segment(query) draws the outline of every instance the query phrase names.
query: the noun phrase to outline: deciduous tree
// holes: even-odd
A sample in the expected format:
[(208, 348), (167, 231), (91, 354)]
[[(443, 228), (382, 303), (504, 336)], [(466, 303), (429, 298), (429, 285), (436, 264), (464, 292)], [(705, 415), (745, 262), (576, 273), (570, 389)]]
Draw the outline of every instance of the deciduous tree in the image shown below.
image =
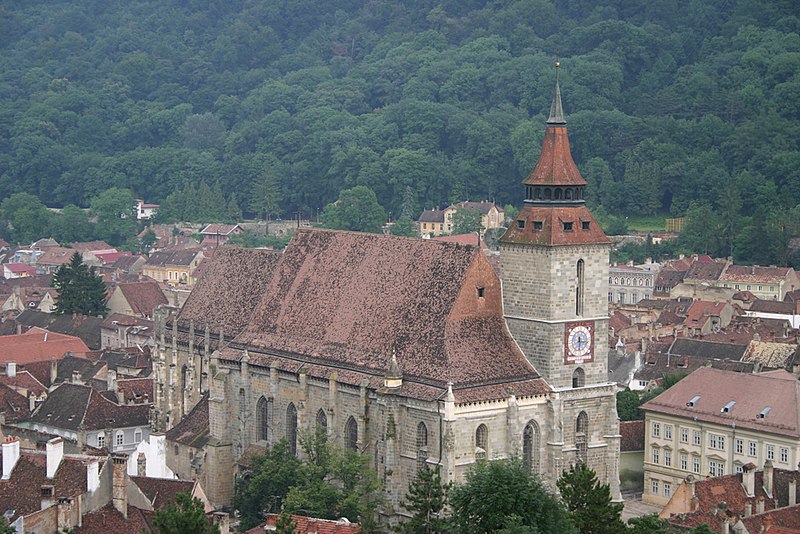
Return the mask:
[(338, 201), (326, 206), (321, 217), (323, 225), (328, 228), (366, 232), (378, 233), (385, 221), (386, 215), (384, 210), (378, 203), (375, 193), (366, 186), (357, 186), (351, 189), (343, 190), (339, 195)]
[(595, 472), (583, 463), (571, 466), (569, 470), (564, 472), (557, 482), (561, 497), (572, 517), (573, 522), (581, 534), (618, 534), (625, 530), (625, 524), (621, 521), (622, 503), (612, 503), (609, 485), (600, 483), (597, 479)]

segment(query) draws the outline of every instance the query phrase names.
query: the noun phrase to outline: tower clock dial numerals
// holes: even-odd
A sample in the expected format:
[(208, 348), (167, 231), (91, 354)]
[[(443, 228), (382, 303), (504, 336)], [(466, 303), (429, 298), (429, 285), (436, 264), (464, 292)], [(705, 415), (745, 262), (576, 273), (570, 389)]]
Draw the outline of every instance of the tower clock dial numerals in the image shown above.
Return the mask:
[(565, 340), (565, 363), (581, 363), (593, 360), (593, 337), (594, 331), (593, 324), (589, 322), (583, 322), (581, 323), (572, 323), (566, 325)]

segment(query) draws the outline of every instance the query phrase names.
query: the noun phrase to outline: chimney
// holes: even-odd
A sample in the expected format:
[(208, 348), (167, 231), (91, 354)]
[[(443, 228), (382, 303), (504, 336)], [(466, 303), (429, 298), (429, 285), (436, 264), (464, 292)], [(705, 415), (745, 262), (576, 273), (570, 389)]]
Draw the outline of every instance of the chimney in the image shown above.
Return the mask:
[(79, 371), (76, 370), (72, 372), (72, 384), (78, 384), (78, 385), (82, 384), (82, 382)]
[(91, 461), (87, 466), (87, 491), (91, 493), (96, 490), (99, 486), (100, 482), (99, 471), (99, 461)]
[(749, 500), (745, 503), (744, 514), (745, 517), (749, 517), (752, 513), (752, 504)]
[(797, 497), (797, 483), (796, 479), (789, 480), (788, 491), (788, 506), (792, 506), (798, 504)]
[(764, 465), (763, 476), (763, 488), (766, 494), (771, 498), (773, 497), (773, 464), (771, 460), (767, 460)]
[(113, 468), (112, 497), (114, 508), (118, 511), (127, 519), (127, 498), (126, 477), (127, 459), (126, 455), (112, 455)]
[(57, 510), (57, 526), (59, 532), (66, 532), (72, 530), (72, 509), (73, 499), (70, 497), (62, 497), (58, 499)]
[(107, 372), (107, 390), (110, 391), (117, 392), (117, 374), (115, 370), (109, 369)]
[(20, 457), (20, 444), (18, 439), (14, 437), (8, 437), (2, 444), (2, 466), (3, 470), (2, 479), (7, 481), (10, 477), (11, 473)]
[(11, 378), (15, 377), (16, 375), (16, 362), (8, 362), (6, 365), (6, 375)]
[(48, 441), (46, 445), (46, 457), (47, 479), (53, 479), (63, 459), (63, 439), (59, 436)]
[(747, 463), (743, 468), (742, 481), (743, 479), (743, 485), (747, 496), (752, 497), (754, 496), (755, 482), (755, 465), (751, 463)]
[(756, 514), (760, 514), (764, 513), (765, 507), (765, 502), (763, 497), (758, 497), (756, 501)]

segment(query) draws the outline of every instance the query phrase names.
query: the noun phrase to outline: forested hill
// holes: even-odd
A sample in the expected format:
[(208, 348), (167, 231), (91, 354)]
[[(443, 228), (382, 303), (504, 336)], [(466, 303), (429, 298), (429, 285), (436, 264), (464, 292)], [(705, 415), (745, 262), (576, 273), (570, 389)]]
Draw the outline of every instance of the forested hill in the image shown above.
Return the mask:
[(716, 217), (736, 217), (737, 234), (762, 210), (796, 206), (800, 200), (800, 18), (795, 0), (527, 0), (486, 2), (475, 0), (81, 0), (11, 0), (0, 7), (0, 199), (18, 191), (32, 192), (49, 206), (88, 205), (88, 199), (113, 186), (128, 188), (148, 202), (161, 202), (171, 193), (202, 184), (218, 186), (247, 212), (253, 192), (275, 184), (282, 212), (313, 212), (336, 198), (340, 190), (357, 184), (371, 187), (386, 210), (397, 214), (409, 185), (419, 209), (465, 198), (520, 202), (521, 182), (535, 160), (553, 90), (555, 57), (561, 58), (561, 86), (575, 159), (592, 186), (590, 201), (618, 214), (685, 213), (692, 200), (707, 204)]

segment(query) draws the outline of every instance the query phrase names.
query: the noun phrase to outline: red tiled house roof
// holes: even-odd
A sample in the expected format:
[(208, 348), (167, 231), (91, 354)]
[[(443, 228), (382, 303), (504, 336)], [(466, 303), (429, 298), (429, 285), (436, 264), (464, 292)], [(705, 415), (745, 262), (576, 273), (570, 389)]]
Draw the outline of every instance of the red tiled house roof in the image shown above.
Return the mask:
[(119, 405), (106, 398), (97, 391), (87, 386), (64, 383), (51, 392), (45, 401), (34, 412), (30, 421), (52, 427), (71, 430), (82, 428), (86, 430), (97, 430), (109, 428), (119, 428), (148, 425), (150, 406), (145, 404), (131, 405)]
[(26, 396), (21, 394), (11, 387), (0, 382), (0, 411), (4, 412), (6, 423), (17, 423), (29, 419), (30, 415), (29, 402)]
[(175, 442), (196, 448), (201, 448), (208, 442), (210, 434), (209, 419), (209, 410), (208, 395), (204, 395), (188, 414), (181, 419), (179, 423), (166, 432), (166, 439)]
[(0, 383), (4, 384), (21, 393), (24, 391), (32, 394), (38, 397), (48, 392), (47, 387), (31, 373), (26, 370), (17, 370), (16, 375), (11, 377), (6, 374), (0, 375)]
[(124, 399), (124, 404), (148, 404), (154, 401), (153, 392), (153, 377), (148, 378), (118, 379), (117, 386)]
[(168, 304), (168, 300), (156, 282), (150, 281), (142, 281), (144, 282), (127, 283), (119, 284), (118, 287), (134, 314), (152, 318), (154, 309), (159, 305)]
[(785, 278), (792, 268), (780, 267), (748, 266), (731, 264), (720, 277), (720, 280), (732, 282), (757, 283), (770, 283), (777, 284)]
[(110, 503), (101, 508), (83, 516), (81, 525), (73, 528), (74, 534), (139, 534), (152, 532), (152, 512), (142, 510), (131, 505), (127, 505), (127, 519)]
[[(291, 515), (296, 526), (295, 531), (296, 534), (358, 534), (361, 530), (360, 525), (344, 520), (333, 520), (310, 518), (305, 516)], [(267, 519), (264, 523), (245, 532), (244, 534), (262, 534), (269, 531), (267, 527), (275, 527), (280, 515), (278, 514), (267, 514)]]
[(4, 336), (0, 337), (0, 363), (16, 362), (23, 365), (32, 362), (57, 359), (62, 358), (67, 352), (71, 352), (74, 356), (82, 357), (90, 350), (80, 338), (48, 331), (35, 327), (20, 335)]
[[(314, 377), (316, 372), (327, 377), (335, 365), (338, 380), (358, 384), (366, 378), (380, 385), (394, 351), (405, 378), (401, 394), (433, 399), (444, 394), (447, 382), (453, 382), (456, 399), (505, 398), (512, 388), (517, 395), (546, 393), (549, 389), (509, 335), (502, 315), (499, 279), (479, 249), (446, 243), (359, 233), (300, 229), (283, 254), (263, 298), (245, 330), (234, 340), (238, 350), (225, 350), (223, 359), (240, 359), (242, 348), (250, 348), (250, 364), (265, 365), (277, 362), (296, 372), (301, 365)], [(484, 289), (480, 298), (476, 287)]]

